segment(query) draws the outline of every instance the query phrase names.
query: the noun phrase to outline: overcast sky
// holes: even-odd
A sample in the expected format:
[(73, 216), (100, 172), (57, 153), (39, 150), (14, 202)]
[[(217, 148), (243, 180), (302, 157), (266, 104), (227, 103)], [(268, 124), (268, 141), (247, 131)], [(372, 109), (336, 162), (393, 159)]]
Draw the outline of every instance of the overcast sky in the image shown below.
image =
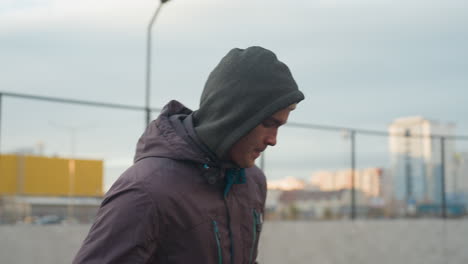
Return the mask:
[[(460, 0), (304, 0), (277, 1), (251, 0), (222, 1), (218, 0), (172, 0), (163, 7), (154, 27), (152, 106), (161, 107), (174, 98), (193, 109), (197, 108), (200, 93), (210, 71), (231, 48), (258, 45), (271, 49), (291, 70), (306, 98), (292, 114), (289, 121), (381, 130), (386, 131), (389, 124), (398, 117), (419, 115), (434, 120), (456, 123), (456, 134), (468, 135), (468, 12), (468, 2)], [(44, 0), (0, 0), (0, 91), (32, 94), (135, 105), (144, 105), (144, 93), (146, 27), (158, 1), (102, 0), (98, 1)], [(74, 156), (105, 159), (107, 187), (131, 163), (136, 142), (143, 129), (144, 113), (64, 105), (5, 98), (3, 102), (1, 152), (9, 152), (24, 148), (35, 148), (39, 142), (43, 142), (45, 154), (67, 156), (72, 152), (71, 127), (75, 128), (76, 135)], [(348, 144), (341, 132), (331, 133), (287, 128), (280, 130), (279, 146), (267, 153), (267, 173), (272, 179), (286, 176), (309, 177), (313, 170), (348, 167)], [(388, 166), (387, 139), (360, 137), (358, 166)], [(456, 146), (463, 151), (468, 151), (468, 143), (461, 143)]]

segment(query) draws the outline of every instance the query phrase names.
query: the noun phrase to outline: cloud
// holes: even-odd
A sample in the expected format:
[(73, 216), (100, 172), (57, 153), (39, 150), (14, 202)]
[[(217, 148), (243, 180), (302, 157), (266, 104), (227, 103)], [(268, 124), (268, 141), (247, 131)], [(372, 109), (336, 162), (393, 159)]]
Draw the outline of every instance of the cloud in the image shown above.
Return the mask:
[[(156, 22), (171, 31), (183, 32), (192, 27), (203, 30), (226, 30), (227, 25), (229, 30), (244, 27), (250, 28), (278, 29), (282, 33), (296, 29), (290, 25), (303, 25), (302, 30), (306, 27), (313, 30), (328, 27), (338, 26), (343, 29), (342, 19), (347, 19), (346, 27), (353, 27), (367, 18), (374, 16), (374, 21), (379, 23), (366, 25), (370, 27), (385, 24), (407, 24), (424, 16), (434, 17), (438, 14), (448, 12), (458, 12), (467, 6), (462, 0), (402, 1), (338, 0), (306, 1), (298, 0), (285, 2), (281, 1), (251, 1), (247, 0), (231, 1), (221, 1), (209, 0), (201, 1), (176, 0), (166, 3)], [(85, 0), (81, 1), (65, 0), (46, 0), (24, 1), (2, 0), (2, 30), (26, 30), (30, 28), (84, 28), (88, 30), (103, 28), (110, 30), (132, 30), (136, 28), (145, 28), (159, 1), (103, 0), (99, 1)], [(350, 10), (349, 16), (340, 16)], [(330, 19), (324, 20), (324, 15)]]
[[(48, 1), (41, 1), (40, 5), (33, 4), (16, 8), (10, 8), (3, 15), (1, 31), (12, 31), (36, 29), (59, 28), (63, 28), (72, 30), (77, 28), (96, 29), (94, 28), (104, 27), (108, 29), (123, 27), (128, 27), (141, 21), (141, 13), (144, 13), (144, 5), (137, 6), (134, 1), (118, 0), (113, 1), (107, 0), (95, 1), (85, 0), (81, 1), (63, 0), (50, 0)], [(150, 0), (145, 2), (149, 4)]]

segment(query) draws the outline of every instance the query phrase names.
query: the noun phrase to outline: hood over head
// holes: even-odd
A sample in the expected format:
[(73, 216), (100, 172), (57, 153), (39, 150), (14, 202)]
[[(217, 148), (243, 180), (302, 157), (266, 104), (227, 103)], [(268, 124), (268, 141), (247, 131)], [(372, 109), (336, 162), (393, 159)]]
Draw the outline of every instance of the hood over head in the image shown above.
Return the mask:
[(298, 87), (289, 69), (283, 62), (279, 61), (274, 53), (261, 47), (250, 47), (246, 49), (232, 49), (220, 62), (210, 74), (206, 83), (201, 97), (199, 109), (194, 114), (195, 131), (199, 137), (219, 159), (224, 159), (230, 148), (242, 137), (247, 134), (265, 119), (278, 111), (303, 100), (304, 96)]

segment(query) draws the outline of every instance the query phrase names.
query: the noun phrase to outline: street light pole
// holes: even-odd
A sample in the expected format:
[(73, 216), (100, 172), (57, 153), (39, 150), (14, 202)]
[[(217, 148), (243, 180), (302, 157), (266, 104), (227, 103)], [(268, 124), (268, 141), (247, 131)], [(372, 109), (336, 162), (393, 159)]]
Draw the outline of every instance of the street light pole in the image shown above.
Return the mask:
[(146, 61), (146, 84), (145, 105), (146, 117), (146, 121), (145, 128), (150, 122), (151, 117), (150, 100), (150, 96), (151, 80), (150, 76), (151, 70), (151, 40), (152, 42), (151, 34), (152, 28), (158, 14), (160, 10), (164, 3), (168, 2), (170, 0), (160, 0), (160, 3), (154, 13), (147, 27), (147, 38)]

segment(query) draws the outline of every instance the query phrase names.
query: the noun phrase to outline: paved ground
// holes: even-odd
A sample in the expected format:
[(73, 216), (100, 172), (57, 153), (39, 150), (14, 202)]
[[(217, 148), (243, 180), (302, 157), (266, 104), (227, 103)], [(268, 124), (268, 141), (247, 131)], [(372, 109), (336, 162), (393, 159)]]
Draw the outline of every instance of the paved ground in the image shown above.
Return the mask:
[[(277, 264), (313, 263), (326, 264), (420, 264), (468, 264), (468, 219), (464, 220), (404, 220), (364, 221), (350, 222), (346, 221), (328, 222), (266, 222), (262, 234), (259, 259), (260, 263)], [(86, 224), (72, 226), (0, 226), (0, 264), (21, 264), (25, 263), (48, 264), (57, 264), (70, 263), (73, 256), (80, 245), (89, 228)]]
[(355, 264), (445, 264), (468, 264), (468, 220), (450, 220), (446, 221), (438, 220), (406, 220), (388, 221), (331, 222), (304, 222), (294, 223), (269, 222), (262, 237), (260, 263), (276, 264), (285, 263)]

